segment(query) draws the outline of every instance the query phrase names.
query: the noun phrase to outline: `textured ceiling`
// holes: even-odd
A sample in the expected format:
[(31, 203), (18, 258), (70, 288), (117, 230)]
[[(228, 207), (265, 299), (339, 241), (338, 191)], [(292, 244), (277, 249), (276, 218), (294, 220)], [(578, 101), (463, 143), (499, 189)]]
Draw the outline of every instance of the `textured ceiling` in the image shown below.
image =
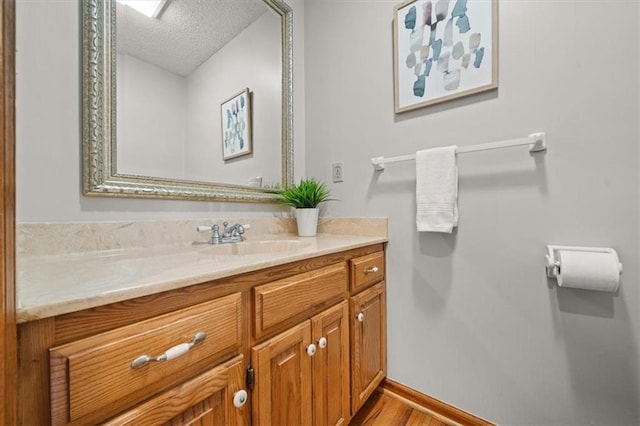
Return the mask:
[(270, 9), (262, 0), (171, 0), (159, 19), (149, 18), (127, 6), (117, 3), (117, 51), (128, 54), (182, 76), (186, 76), (262, 15)]

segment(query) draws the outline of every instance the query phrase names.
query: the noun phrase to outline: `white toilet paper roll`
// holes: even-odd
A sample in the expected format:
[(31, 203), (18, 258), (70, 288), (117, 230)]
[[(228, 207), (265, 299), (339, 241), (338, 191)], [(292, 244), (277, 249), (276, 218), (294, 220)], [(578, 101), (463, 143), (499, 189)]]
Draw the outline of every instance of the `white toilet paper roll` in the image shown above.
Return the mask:
[(560, 272), (558, 276), (558, 286), (564, 287), (613, 292), (617, 291), (620, 281), (620, 274), (618, 257), (615, 252), (602, 253), (598, 252), (568, 251), (559, 251), (560, 268)]

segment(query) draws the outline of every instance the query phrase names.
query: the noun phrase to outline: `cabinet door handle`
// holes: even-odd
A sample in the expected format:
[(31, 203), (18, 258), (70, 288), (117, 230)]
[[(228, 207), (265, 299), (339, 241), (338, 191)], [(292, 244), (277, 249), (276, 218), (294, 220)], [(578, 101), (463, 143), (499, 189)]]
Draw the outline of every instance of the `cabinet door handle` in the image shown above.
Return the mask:
[(307, 346), (306, 351), (309, 356), (314, 356), (316, 352), (316, 346), (312, 343)]
[(321, 337), (318, 341), (318, 344), (319, 348), (323, 349), (324, 348), (327, 346), (327, 339), (325, 337)]
[(168, 349), (163, 353), (157, 356), (142, 355), (138, 357), (131, 363), (131, 367), (135, 369), (143, 366), (150, 362), (156, 362), (172, 360), (185, 354), (195, 345), (203, 341), (207, 337), (205, 332), (197, 332), (191, 341), (174, 346)]
[(246, 390), (242, 389), (240, 390), (239, 390), (233, 394), (233, 403), (236, 408), (240, 408), (240, 407), (244, 406), (247, 401), (248, 397)]
[(366, 274), (375, 273), (379, 271), (379, 268), (376, 266), (372, 266), (374, 267), (364, 269), (363, 273), (364, 272)]
[(364, 314), (361, 312), (356, 315), (356, 318), (358, 322), (363, 322), (365, 318)]

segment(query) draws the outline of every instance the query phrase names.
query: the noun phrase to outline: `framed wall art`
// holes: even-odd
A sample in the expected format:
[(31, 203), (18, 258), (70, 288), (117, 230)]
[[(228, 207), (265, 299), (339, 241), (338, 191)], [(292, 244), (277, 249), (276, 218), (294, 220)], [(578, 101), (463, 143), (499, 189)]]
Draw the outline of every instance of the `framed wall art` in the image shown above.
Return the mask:
[(227, 160), (252, 153), (251, 97), (249, 89), (247, 88), (221, 104), (221, 118), (222, 138), (223, 160)]
[(394, 94), (395, 112), (399, 113), (498, 88), (498, 0), (408, 0), (394, 8), (393, 32), (394, 42)]

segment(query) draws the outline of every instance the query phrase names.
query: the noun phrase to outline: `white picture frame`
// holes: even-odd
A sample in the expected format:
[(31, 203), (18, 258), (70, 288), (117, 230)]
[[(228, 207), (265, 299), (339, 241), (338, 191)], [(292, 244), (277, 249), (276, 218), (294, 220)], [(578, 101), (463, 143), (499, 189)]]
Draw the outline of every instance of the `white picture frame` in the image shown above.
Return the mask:
[(498, 88), (498, 0), (408, 0), (394, 7), (393, 31), (394, 43), (394, 111), (399, 113)]

